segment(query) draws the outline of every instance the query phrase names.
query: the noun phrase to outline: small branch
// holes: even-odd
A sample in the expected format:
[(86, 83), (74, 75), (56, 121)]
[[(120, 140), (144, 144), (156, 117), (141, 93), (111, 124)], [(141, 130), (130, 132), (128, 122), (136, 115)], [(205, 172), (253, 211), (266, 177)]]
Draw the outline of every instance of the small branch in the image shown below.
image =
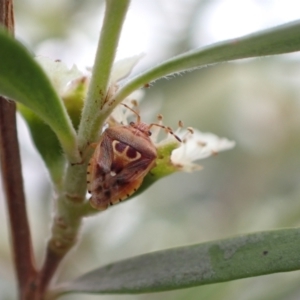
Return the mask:
[(39, 282), (38, 284), (39, 288), (39, 294), (44, 295), (51, 280), (60, 263), (64, 257), (65, 252), (62, 256), (52, 250), (49, 246), (47, 249), (46, 258), (42, 270), (40, 271)]
[[(86, 177), (87, 157), (83, 152), (82, 154), (85, 159), (82, 164), (76, 165), (68, 165), (65, 175), (63, 191), (59, 193), (56, 203), (57, 204), (54, 220), (52, 227), (52, 233), (48, 243), (46, 255), (37, 283), (41, 296), (45, 293), (52, 278), (61, 261), (78, 240), (78, 234), (83, 216), (82, 211), (84, 204), (82, 203), (85, 198), (86, 188)], [(101, 104), (104, 100), (108, 87), (110, 75), (115, 56), (120, 34), (130, 0), (106, 0), (106, 9), (95, 61), (87, 98), (83, 110), (78, 135), (79, 148), (82, 152), (90, 149), (85, 149), (88, 142), (92, 141), (99, 129)]]
[(57, 206), (54, 219), (53, 221), (51, 237), (48, 242), (47, 249), (44, 262), (38, 278), (37, 285), (39, 288), (39, 292), (42, 296), (46, 292), (49, 284), (52, 278), (60, 263), (72, 247), (76, 244), (78, 237), (78, 233), (81, 223), (81, 210), (82, 204), (80, 203), (75, 204), (70, 201), (63, 196), (56, 201)]
[(130, 0), (106, 0), (106, 8), (99, 41), (95, 60), (93, 68), (92, 76), (82, 114), (82, 118), (79, 126), (78, 137), (79, 148), (81, 151), (85, 150), (87, 144), (95, 139), (99, 130), (101, 124), (107, 116), (101, 116), (101, 109), (105, 103), (105, 98), (107, 94), (110, 76), (121, 32), (127, 11), (129, 6)]
[[(20, 299), (34, 299), (34, 285), (32, 285), (36, 272), (34, 265), (32, 245), (31, 237), (27, 214), (23, 185), (22, 173), (16, 125), (16, 107), (15, 103), (0, 96), (0, 157), (2, 173), (2, 177), (6, 199), (8, 212), (13, 256), (17, 277)], [(14, 22), (13, 5), (12, 0), (0, 0), (0, 22), (13, 36), (14, 30)]]
[(12, 0), (0, 0), (0, 24), (4, 26), (10, 34), (14, 35), (14, 21), (13, 4)]
[(9, 102), (4, 98), (0, 96), (0, 157), (1, 161), (2, 177), (8, 210), (11, 235), (13, 257), (16, 270), (19, 289), (21, 299), (25, 299), (24, 293), (28, 286), (28, 282), (32, 281), (36, 272), (34, 266), (30, 231), (27, 216), (21, 169), (21, 163), (19, 153), (19, 149), (16, 130), (16, 120), (15, 116), (16, 106), (14, 102)]

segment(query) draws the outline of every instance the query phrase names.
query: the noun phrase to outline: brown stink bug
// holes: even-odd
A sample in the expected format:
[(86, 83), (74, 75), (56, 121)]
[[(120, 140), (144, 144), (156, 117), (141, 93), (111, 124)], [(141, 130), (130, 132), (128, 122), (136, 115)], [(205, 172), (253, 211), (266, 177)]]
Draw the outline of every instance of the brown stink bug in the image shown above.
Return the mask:
[(88, 192), (91, 193), (90, 203), (93, 208), (100, 210), (104, 210), (109, 206), (124, 200), (133, 194), (139, 188), (148, 172), (154, 167), (157, 156), (157, 150), (154, 144), (150, 138), (151, 134), (150, 130), (152, 126), (158, 126), (163, 128), (180, 140), (170, 129), (162, 125), (153, 123), (147, 124), (142, 122), (139, 114), (128, 106), (123, 104), (126, 108), (131, 110), (137, 117), (136, 123), (132, 122), (128, 125), (118, 125), (107, 128), (102, 135), (99, 142), (96, 147), (93, 155), (89, 162), (87, 173), (87, 182)]

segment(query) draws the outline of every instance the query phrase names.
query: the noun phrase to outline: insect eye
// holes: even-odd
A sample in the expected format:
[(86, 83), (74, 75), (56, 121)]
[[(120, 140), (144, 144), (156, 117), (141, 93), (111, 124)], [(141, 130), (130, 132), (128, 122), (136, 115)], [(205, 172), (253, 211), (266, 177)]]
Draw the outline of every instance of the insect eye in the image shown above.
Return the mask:
[(151, 136), (152, 134), (152, 132), (150, 131), (148, 131), (148, 135)]
[(128, 123), (132, 126), (134, 126), (136, 124), (133, 122)]

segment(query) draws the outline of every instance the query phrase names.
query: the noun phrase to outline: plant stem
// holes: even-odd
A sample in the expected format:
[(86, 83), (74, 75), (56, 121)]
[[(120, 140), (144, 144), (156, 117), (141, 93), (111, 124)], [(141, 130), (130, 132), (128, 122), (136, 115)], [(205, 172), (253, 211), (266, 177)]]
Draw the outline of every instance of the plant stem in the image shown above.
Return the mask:
[[(19, 293), (19, 299), (34, 299), (34, 286), (32, 285), (36, 272), (33, 259), (33, 254), (31, 236), (27, 215), (23, 184), (21, 164), (17, 135), (16, 122), (16, 107), (15, 103), (0, 96), (0, 157), (1, 161), (2, 177), (6, 199), (10, 226), (13, 256), (17, 277)], [(13, 5), (12, 0), (0, 0), (0, 24), (3, 24), (13, 36), (14, 31), (14, 24)]]
[(103, 107), (109, 86), (109, 81), (112, 68), (115, 58), (117, 47), (123, 24), (130, 1), (131, 0), (106, 0), (106, 8), (96, 55), (92, 76), (82, 114), (82, 118), (79, 126), (78, 135), (79, 150), (84, 151), (88, 142), (91, 143), (97, 136), (102, 121), (103, 123), (107, 115), (103, 117), (101, 110)]
[(88, 159), (87, 153), (90, 152), (87, 146), (97, 135), (100, 125), (106, 117), (101, 116), (101, 104), (105, 100), (105, 96), (108, 88), (110, 75), (115, 56), (120, 34), (130, 0), (106, 0), (106, 7), (105, 16), (99, 42), (92, 76), (87, 97), (82, 114), (82, 118), (79, 126), (78, 139), (79, 149), (82, 154), (83, 160), (81, 164), (73, 165), (69, 164), (66, 169), (63, 187), (58, 193), (56, 204), (56, 210), (52, 228), (52, 233), (48, 243), (45, 260), (37, 280), (40, 295), (45, 295), (49, 284), (57, 268), (62, 260), (77, 241), (82, 218), (86, 191), (86, 170)]

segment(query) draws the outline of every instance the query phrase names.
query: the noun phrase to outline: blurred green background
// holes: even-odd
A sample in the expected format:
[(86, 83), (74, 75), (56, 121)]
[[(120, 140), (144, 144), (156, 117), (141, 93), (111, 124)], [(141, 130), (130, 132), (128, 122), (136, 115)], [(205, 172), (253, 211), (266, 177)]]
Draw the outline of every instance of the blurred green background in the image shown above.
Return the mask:
[[(106, 211), (93, 218), (86, 219), (81, 234), (81, 241), (66, 259), (56, 280), (67, 280), (101, 265), (147, 252), (229, 237), (241, 233), (269, 230), (300, 225), (300, 189), (298, 184), (300, 176), (300, 84), (300, 55), (296, 54), (245, 60), (232, 63), (225, 63), (182, 74), (158, 81), (146, 90), (140, 113), (145, 121), (152, 121), (157, 113), (163, 113), (165, 124), (175, 128), (179, 120), (204, 132), (212, 132), (236, 141), (236, 148), (200, 162), (205, 167), (202, 171), (190, 174), (179, 173), (161, 180), (140, 196)], [(147, 55), (135, 70), (140, 71), (162, 60), (187, 50), (300, 18), (300, 12), (295, 1), (240, 1), (226, 0), (220, 1), (172, 0), (133, 0), (125, 25), (118, 51), (118, 58), (134, 55), (145, 51)], [(34, 0), (15, 0), (17, 37), (35, 53), (64, 61), (72, 67), (73, 62), (83, 69), (92, 65), (103, 12), (103, 1), (54, 0), (50, 3)], [(295, 300), (300, 298), (299, 272), (290, 272), (176, 291), (143, 295), (103, 295), (70, 295), (60, 298), (66, 300), (120, 299), (125, 300), (171, 299), (244, 300), (276, 299)], [(19, 130), (29, 214), (36, 254), (40, 264), (49, 232), (53, 206), (51, 185), (44, 165), (33, 147), (24, 122), (19, 118)], [(0, 214), (2, 221), (0, 232), (0, 299), (15, 299), (15, 288), (3, 194), (0, 194)]]

